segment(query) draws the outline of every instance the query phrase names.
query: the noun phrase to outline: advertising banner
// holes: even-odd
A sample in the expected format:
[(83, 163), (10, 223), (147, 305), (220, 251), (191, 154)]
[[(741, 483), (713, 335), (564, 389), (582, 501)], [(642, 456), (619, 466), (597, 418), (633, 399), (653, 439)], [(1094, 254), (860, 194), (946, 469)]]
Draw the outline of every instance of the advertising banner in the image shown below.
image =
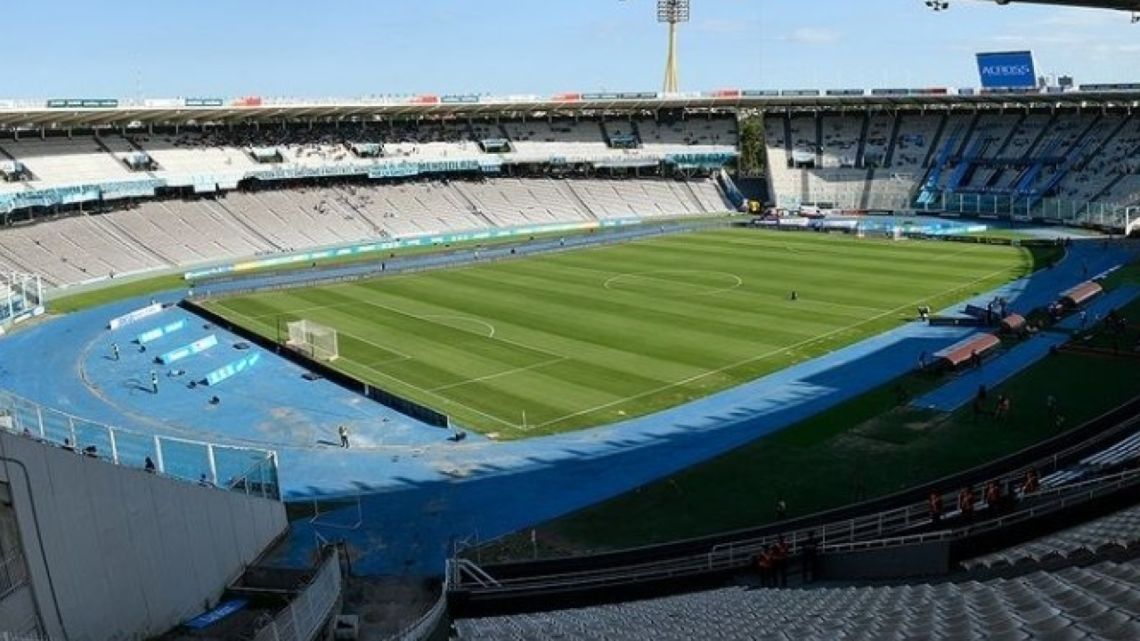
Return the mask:
[(136, 322), (141, 319), (156, 315), (163, 310), (161, 303), (155, 303), (143, 308), (138, 309), (118, 317), (111, 319), (108, 324), (109, 330), (115, 330), (123, 326)]
[(254, 352), (247, 356), (208, 373), (205, 380), (208, 385), (213, 386), (251, 367), (260, 360), (260, 353)]
[(1032, 52), (1028, 51), (1016, 51), (1012, 52), (994, 52), (977, 54), (977, 60), (982, 89), (1007, 88), (1033, 88), (1037, 86), (1037, 81)]
[(167, 365), (207, 350), (219, 344), (216, 335), (212, 334), (190, 344), (171, 351), (164, 354), (159, 357), (160, 362)]
[(156, 328), (140, 334), (136, 337), (136, 342), (141, 345), (157, 340), (167, 335), (180, 330), (186, 326), (186, 319), (181, 319), (161, 327)]
[(118, 107), (119, 101), (115, 99), (85, 98), (70, 98), (68, 99), (49, 99), (46, 103), (47, 108), (114, 108)]

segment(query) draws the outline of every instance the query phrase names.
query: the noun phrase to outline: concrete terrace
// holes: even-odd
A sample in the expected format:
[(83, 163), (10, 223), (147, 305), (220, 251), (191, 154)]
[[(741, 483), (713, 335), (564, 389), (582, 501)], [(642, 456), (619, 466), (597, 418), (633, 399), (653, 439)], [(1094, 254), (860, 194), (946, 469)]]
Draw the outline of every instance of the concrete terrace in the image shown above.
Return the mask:
[[(357, 571), (375, 574), (436, 574), (456, 540), (492, 538), (588, 505), (733, 449), (885, 383), (912, 368), (921, 352), (934, 352), (974, 330), (913, 323), (727, 391), (653, 415), (582, 431), (506, 443), (492, 442), (473, 434), (459, 444), (448, 440), (449, 431), (420, 424), (325, 381), (304, 381), (301, 369), (265, 352), (256, 367), (214, 388), (187, 388), (186, 382), (246, 353), (232, 348), (239, 339), (173, 307), (160, 316), (112, 333), (105, 328), (108, 319), (147, 304), (147, 299), (135, 299), (65, 316), (0, 339), (0, 388), (77, 415), (134, 430), (277, 449), (280, 457), (280, 479), (286, 500), (301, 502), (336, 499), (337, 509), (323, 508), (320, 517), (295, 521), (290, 544), (278, 560), (282, 563), (307, 562), (317, 536), (349, 542)], [(1136, 256), (1133, 247), (1077, 241), (1068, 257), (1052, 269), (975, 296), (980, 303), (1002, 294), (1022, 313), (1055, 299), (1059, 291)], [(187, 373), (171, 378), (150, 362), (155, 355), (212, 333), (218, 336), (219, 346), (174, 365)], [(144, 355), (129, 340), (136, 334), (181, 316), (191, 319), (187, 328), (154, 344)], [(348, 452), (336, 446), (336, 425), (348, 424), (354, 445)], [(148, 391), (150, 369), (160, 372), (160, 393)], [(112, 341), (121, 347), (121, 361), (109, 359)], [(176, 302), (179, 292), (156, 297), (164, 303)], [(222, 401), (214, 407), (206, 401), (216, 393)]]

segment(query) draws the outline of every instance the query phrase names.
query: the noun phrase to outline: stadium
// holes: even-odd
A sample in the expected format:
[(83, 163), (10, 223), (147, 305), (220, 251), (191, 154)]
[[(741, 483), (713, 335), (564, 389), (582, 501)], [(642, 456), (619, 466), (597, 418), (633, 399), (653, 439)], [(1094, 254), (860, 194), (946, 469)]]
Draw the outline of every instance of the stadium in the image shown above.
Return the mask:
[[(978, 86), (927, 84), (822, 89), (743, 87), (682, 91), (681, 34), (703, 3), (658, 0), (655, 16), (670, 32), (663, 90), (405, 94), (326, 99), (237, 96), (0, 99), (0, 641), (420, 639), (1140, 639), (1140, 86), (1039, 77), (1031, 51), (978, 53)], [(1098, 20), (1138, 14), (1136, 2), (1046, 3), (1084, 5)], [(970, 3), (925, 2), (950, 18)], [(986, 16), (1025, 8), (984, 6)]]

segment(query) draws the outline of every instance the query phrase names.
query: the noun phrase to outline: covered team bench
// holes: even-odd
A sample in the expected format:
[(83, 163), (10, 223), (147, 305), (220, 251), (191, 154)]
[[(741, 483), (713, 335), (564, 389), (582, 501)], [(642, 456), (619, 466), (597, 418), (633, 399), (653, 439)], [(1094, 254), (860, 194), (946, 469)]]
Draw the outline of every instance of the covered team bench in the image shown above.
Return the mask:
[(934, 358), (936, 362), (949, 369), (954, 369), (970, 361), (974, 354), (983, 357), (997, 348), (1001, 341), (995, 335), (988, 333), (976, 333), (952, 345), (934, 353)]
[(1022, 315), (1015, 313), (1011, 313), (1001, 320), (1001, 328), (1004, 333), (1011, 334), (1019, 334), (1026, 330), (1026, 320)]
[(1104, 291), (1101, 285), (1092, 281), (1087, 281), (1062, 292), (1060, 300), (1061, 303), (1072, 308), (1081, 307)]

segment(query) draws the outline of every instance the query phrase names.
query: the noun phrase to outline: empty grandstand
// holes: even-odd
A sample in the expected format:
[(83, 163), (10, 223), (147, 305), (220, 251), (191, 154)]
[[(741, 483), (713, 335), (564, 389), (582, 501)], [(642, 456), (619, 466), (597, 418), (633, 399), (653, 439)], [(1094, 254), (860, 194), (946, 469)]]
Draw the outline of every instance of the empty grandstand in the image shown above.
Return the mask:
[[(734, 118), (669, 111), (661, 119), (640, 118), (612, 122), (594, 118), (520, 120), (494, 123), (469, 120), (415, 120), (262, 130), (255, 126), (96, 131), (62, 137), (13, 131), (0, 147), (24, 172), (0, 185), (0, 202), (8, 224), (0, 250), (0, 268), (39, 274), (52, 286), (65, 286), (229, 259), (381, 239), (403, 239), (486, 229), (722, 213), (735, 208), (719, 168), (736, 154)], [(617, 136), (626, 135), (632, 143), (619, 147), (608, 144), (607, 127)], [(322, 178), (340, 183), (295, 185), (287, 181)], [(483, 142), (501, 140), (504, 148), (491, 153)], [(650, 142), (639, 143), (642, 128)]]
[(869, 211), (919, 210), (977, 216), (1033, 218), (1124, 229), (1138, 201), (1134, 158), (1140, 150), (1136, 119), (1125, 109), (1091, 113), (1062, 109), (1039, 110), (1031, 106), (955, 109), (954, 105), (917, 111), (894, 105), (875, 105), (873, 100), (865, 108), (851, 107), (839, 112), (786, 109), (768, 113), (765, 122), (773, 201), (786, 209), (812, 204), (842, 210)]
[[(1076, 83), (1071, 74), (1107, 76), (1137, 49), (1090, 14), (1027, 5), (1090, 5), (1140, 12), (1140, 0), (997, 0), (1028, 21), (947, 24), (973, 13), (946, 0), (867, 18), (866, 3), (699, 2), (690, 38), (704, 38), (707, 72), (678, 74), (676, 23), (689, 21), (689, 0), (580, 3), (381, 3), (194, 6), (153, 2), (126, 12), (46, 0), (8, 6), (6, 93), (33, 97), (0, 97), (0, 641), (475, 641), (748, 639), (754, 641), (1132, 641), (1140, 637), (1140, 83)], [(665, 91), (617, 91), (606, 85), (639, 81), (642, 38), (621, 12), (640, 8), (671, 26)], [(1040, 67), (981, 63), (972, 87), (974, 55), (942, 56), (975, 43), (1027, 40), (1049, 49)], [(270, 96), (292, 90), (354, 92), (354, 96)], [(812, 73), (848, 86), (809, 89)]]

